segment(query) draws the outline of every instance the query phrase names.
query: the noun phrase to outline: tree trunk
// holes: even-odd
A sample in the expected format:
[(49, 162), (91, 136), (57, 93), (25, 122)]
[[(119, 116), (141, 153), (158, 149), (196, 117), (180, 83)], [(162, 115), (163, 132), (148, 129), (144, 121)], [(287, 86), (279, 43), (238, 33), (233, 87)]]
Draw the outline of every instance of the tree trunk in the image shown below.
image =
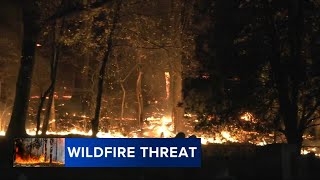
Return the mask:
[(44, 160), (46, 163), (47, 159), (47, 138), (44, 138)]
[(122, 96), (121, 111), (121, 122), (119, 123), (121, 127), (122, 123), (124, 116), (124, 109), (125, 105), (126, 93), (126, 88), (125, 90), (123, 82), (120, 82), (120, 83), (122, 90), (123, 93)]
[(41, 138), (41, 151), (42, 149), (41, 154), (44, 154), (45, 150), (44, 152), (44, 146), (45, 142), (44, 144), (44, 138)]
[(269, 15), (271, 17), (269, 24), (273, 31), (272, 36), (272, 40), (273, 56), (270, 61), (272, 71), (274, 75), (275, 82), (278, 93), (279, 107), (280, 116), (284, 123), (285, 128), (283, 132), (286, 137), (288, 144), (294, 144), (297, 148), (297, 155), (299, 155), (302, 146), (303, 124), (299, 124), (300, 120), (298, 114), (298, 107), (299, 85), (304, 79), (304, 64), (301, 57), (302, 30), (303, 25), (302, 2), (301, 0), (291, 0), (289, 4), (288, 10), (289, 14), (288, 28), (290, 53), (290, 61), (287, 63), (280, 63), (281, 56), (280, 41), (280, 36), (276, 30), (274, 23), (273, 14)]
[(112, 22), (112, 26), (110, 30), (110, 32), (107, 39), (107, 49), (105, 52), (102, 64), (100, 69), (99, 76), (98, 86), (98, 90), (96, 98), (96, 102), (95, 115), (91, 123), (92, 123), (92, 136), (95, 137), (96, 137), (99, 129), (99, 122), (101, 110), (101, 105), (103, 90), (103, 88), (105, 73), (106, 66), (109, 60), (110, 54), (111, 56), (113, 41), (113, 36), (116, 29), (116, 26), (118, 22), (119, 17), (120, 9), (122, 2), (123, 1), (119, 0), (116, 4), (116, 8), (114, 14)]
[(41, 114), (44, 104), (45, 101), (50, 89), (52, 88), (50, 88), (42, 95), (41, 93), (41, 96), (37, 112), (36, 119), (36, 135), (39, 135), (41, 120)]
[(299, 119), (298, 112), (298, 104), (299, 88), (299, 84), (303, 81), (305, 74), (304, 64), (301, 55), (301, 46), (303, 38), (303, 26), (304, 22), (303, 13), (303, 4), (302, 0), (293, 0), (289, 2), (288, 15), (288, 20), (289, 22), (288, 29), (290, 48), (290, 52), (289, 73), (288, 71), (290, 83), (289, 81), (290, 91), (289, 90), (291, 106), (285, 109), (288, 109), (285, 120), (288, 122), (285, 122), (286, 128), (285, 133), (287, 140), (289, 144), (295, 144), (297, 147), (297, 154), (300, 154), (303, 139), (302, 138), (303, 132), (302, 128), (304, 128), (302, 124), (299, 124), (299, 122), (302, 123)]
[(45, 135), (48, 129), (49, 122), (51, 117), (51, 113), (54, 101), (55, 86), (56, 82), (57, 73), (59, 61), (59, 48), (56, 41), (57, 32), (57, 25), (56, 21), (54, 21), (53, 28), (53, 43), (52, 41), (53, 46), (52, 49), (53, 47), (51, 66), (51, 86), (50, 84), (51, 89), (49, 95), (49, 97), (47, 105), (45, 117), (43, 123), (42, 131), (42, 135)]
[[(97, 66), (97, 65), (96, 61), (90, 60), (89, 63), (88, 83), (88, 87), (90, 87), (90, 89), (87, 96), (88, 106), (87, 112), (86, 116), (89, 117), (93, 117), (95, 112), (95, 91), (96, 83), (95, 78), (97, 74), (96, 72)], [(85, 125), (85, 131), (89, 131), (88, 130), (89, 127), (91, 130), (90, 124), (91, 123), (86, 120)], [(89, 57), (91, 57), (90, 55)]]
[(49, 160), (50, 164), (52, 163), (53, 155), (53, 143), (54, 139), (52, 138), (50, 138), (50, 154), (49, 158), (50, 162)]
[[(0, 117), (0, 131), (2, 131), (2, 121), (5, 110), (4, 109)], [(1, 107), (1, 96), (2, 98), (1, 94), (1, 90), (2, 86), (1, 87), (2, 82), (0, 79), (0, 109)], [(3, 108), (5, 109), (5, 105)]]
[[(120, 85), (122, 90), (122, 94), (123, 92), (122, 96), (121, 111), (121, 121), (122, 121), (123, 121), (124, 115), (125, 102), (126, 98), (126, 90), (124, 84), (126, 81), (129, 76), (130, 78), (131, 73), (134, 72), (135, 68), (139, 65), (135, 65), (128, 73), (124, 79), (121, 79), (120, 77)], [(119, 65), (117, 60), (117, 64), (116, 64), (118, 72), (119, 72), (120, 72), (120, 70)], [(123, 122), (121, 122), (120, 121), (119, 126), (121, 126), (121, 123)], [(121, 77), (120, 73), (118, 75), (118, 76)]]
[(29, 154), (30, 158), (32, 155), (32, 144), (33, 142), (31, 137), (30, 141)]
[[(108, 49), (103, 60), (103, 62), (100, 69), (98, 85), (98, 90), (96, 100), (96, 106), (94, 119), (92, 121), (92, 127), (93, 137), (96, 137), (97, 133), (98, 133), (99, 123), (100, 114), (101, 110), (101, 104), (103, 91), (103, 87), (105, 72), (106, 65), (109, 58), (110, 57), (106, 57), (110, 55), (109, 48), (109, 42), (108, 44)], [(111, 48), (110, 49), (111, 51)]]
[(138, 75), (136, 83), (136, 89), (137, 105), (137, 118), (140, 131), (142, 129), (143, 117), (143, 113), (142, 115), (143, 109), (143, 100), (141, 86), (142, 77), (141, 64), (139, 64), (138, 67)]
[(51, 112), (50, 115), (50, 119), (52, 120), (51, 125), (51, 129), (52, 131), (56, 131), (56, 121), (55, 106), (55, 100), (53, 97), (52, 106), (50, 112)]
[(172, 99), (172, 93), (171, 93), (173, 89), (172, 86), (171, 76), (171, 72), (165, 72), (164, 74), (164, 78), (166, 89), (166, 96), (165, 100), (166, 98), (165, 112), (165, 116), (170, 117), (172, 117), (173, 102)]
[(215, 71), (209, 75), (212, 76), (212, 82), (214, 85), (212, 89), (213, 99), (216, 105), (214, 108), (217, 114), (225, 117), (228, 116), (223, 113), (226, 107), (226, 103), (225, 99), (226, 95), (224, 90), (225, 88), (225, 80), (229, 72), (225, 70), (229, 63), (234, 59), (233, 52), (234, 45), (233, 41), (237, 35), (238, 31), (237, 31), (239, 27), (237, 27), (234, 21), (234, 13), (228, 13), (233, 12), (237, 10), (236, 5), (236, 1), (230, 0), (218, 0), (215, 5), (215, 15), (216, 13), (214, 31), (212, 35), (215, 40), (214, 42), (209, 44), (209, 47), (215, 47), (215, 55), (217, 60), (210, 63), (208, 68), (212, 69)]
[(0, 80), (0, 103), (2, 99), (2, 80)]
[(172, 42), (172, 43), (177, 45), (180, 49), (178, 51), (175, 49), (171, 49), (172, 53), (171, 54), (172, 58), (171, 67), (171, 84), (170, 82), (172, 93), (171, 91), (172, 99), (172, 120), (174, 124), (174, 130), (177, 134), (177, 132), (182, 130), (182, 125), (184, 117), (183, 118), (184, 111), (180, 103), (182, 103), (182, 52), (183, 54), (182, 47), (182, 24), (181, 13), (183, 8), (183, 4), (182, 0), (172, 0), (171, 5), (170, 22), (170, 26), (172, 26), (173, 27), (171, 32)]
[(58, 140), (60, 139), (56, 138), (55, 141), (55, 147), (56, 145), (55, 153), (56, 161), (58, 161)]
[(48, 101), (46, 109), (46, 113), (44, 118), (43, 121), (42, 131), (42, 135), (45, 135), (47, 131), (49, 126), (50, 116), (52, 109), (54, 94), (54, 89), (56, 88), (52, 88), (50, 92)]
[(29, 103), (31, 84), (32, 77), (35, 58), (35, 54), (36, 42), (39, 31), (39, 26), (36, 22), (38, 18), (36, 13), (36, 5), (34, 1), (28, 0), (22, 1), (23, 7), (23, 42), (22, 47), (21, 62), (16, 85), (16, 90), (14, 104), (10, 121), (6, 136), (11, 137), (23, 137), (27, 136), (25, 126), (27, 115)]
[(183, 116), (184, 111), (182, 107), (180, 107), (180, 103), (182, 102), (182, 82), (181, 71), (179, 71), (174, 74), (172, 80), (173, 78), (172, 86), (173, 84), (173, 103), (172, 116), (172, 120), (174, 124), (174, 130), (177, 134), (177, 132), (182, 130)]
[(53, 101), (54, 95), (54, 88), (52, 88), (49, 94), (49, 97), (46, 109), (46, 113), (43, 121), (42, 131), (42, 135), (46, 135), (46, 133), (48, 129), (50, 118), (51, 120), (50, 116), (52, 108)]

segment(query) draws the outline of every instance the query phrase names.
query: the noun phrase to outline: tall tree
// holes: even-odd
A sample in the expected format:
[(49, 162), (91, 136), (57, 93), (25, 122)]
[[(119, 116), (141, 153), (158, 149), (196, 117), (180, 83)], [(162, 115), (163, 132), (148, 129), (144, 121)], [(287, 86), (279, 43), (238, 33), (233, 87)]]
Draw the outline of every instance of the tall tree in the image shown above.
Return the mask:
[(36, 1), (28, 0), (22, 1), (23, 31), (23, 39), (21, 60), (21, 68), (20, 68), (16, 85), (16, 96), (14, 101), (14, 105), (11, 118), (7, 132), (6, 131), (6, 136), (11, 137), (15, 136), (18, 137), (22, 137), (26, 136), (25, 121), (27, 113), (29, 101), (31, 84), (33, 68), (35, 58), (35, 54), (36, 44), (37, 37), (40, 31), (40, 25), (38, 21), (39, 17), (38, 18), (40, 9)]
[(183, 38), (184, 24), (185, 20), (183, 16), (185, 15), (184, 9), (186, 5), (186, 1), (182, 0), (172, 0), (167, 3), (171, 3), (169, 15), (168, 19), (169, 23), (169, 35), (167, 35), (171, 38), (169, 41), (173, 46), (169, 48), (168, 54), (169, 52), (170, 64), (170, 94), (172, 119), (174, 124), (174, 130), (175, 132), (183, 130), (184, 110), (182, 104), (182, 92), (183, 70), (183, 59), (185, 58), (183, 50)]
[[(29, 103), (32, 74), (34, 66), (36, 43), (38, 35), (41, 31), (41, 27), (47, 23), (62, 17), (68, 16), (88, 10), (95, 9), (99, 9), (103, 5), (109, 1), (105, 0), (91, 3), (88, 9), (84, 9), (83, 5), (68, 3), (69, 1), (65, 3), (60, 3), (60, 1), (53, 1), (52, 4), (47, 2), (39, 1), (34, 1), (26, 0), (28, 1), (23, 1), (19, 4), (22, 10), (23, 28), (23, 35), (22, 50), (20, 62), (20, 66), (16, 86), (16, 92), (12, 114), (6, 136), (10, 137), (17, 136), (22, 137), (27, 135), (26, 132), (25, 125)], [(46, 7), (47, 4), (53, 5), (50, 8)], [(54, 8), (53, 13), (47, 9)], [(46, 16), (42, 15), (46, 13)]]
[[(54, 107), (54, 97), (57, 75), (58, 70), (60, 49), (60, 45), (58, 41), (60, 35), (63, 30), (63, 24), (64, 19), (63, 18), (62, 23), (60, 30), (56, 21), (53, 22), (52, 29), (53, 33), (52, 38), (52, 54), (50, 66), (50, 75), (51, 83), (49, 87), (49, 94), (48, 92), (49, 98), (47, 104), (46, 110), (47, 110), (43, 121), (42, 132), (43, 135), (45, 135), (48, 129), (49, 121), (54, 119), (54, 115), (55, 111)], [(46, 93), (42, 97), (47, 97)], [(40, 112), (42, 111), (38, 111), (38, 113)]]
[(103, 61), (100, 68), (98, 86), (98, 90), (96, 98), (96, 105), (94, 117), (92, 120), (92, 137), (96, 137), (99, 130), (99, 124), (101, 108), (102, 97), (104, 81), (105, 73), (106, 66), (109, 60), (113, 47), (113, 37), (116, 30), (120, 12), (122, 1), (120, 0), (115, 3), (114, 14), (112, 19), (112, 23), (111, 28), (109, 34), (107, 38), (107, 48), (105, 51), (104, 58), (103, 56)]
[(53, 159), (53, 150), (54, 142), (54, 138), (50, 138), (50, 149), (49, 153), (50, 151), (49, 156), (49, 163), (52, 163)]

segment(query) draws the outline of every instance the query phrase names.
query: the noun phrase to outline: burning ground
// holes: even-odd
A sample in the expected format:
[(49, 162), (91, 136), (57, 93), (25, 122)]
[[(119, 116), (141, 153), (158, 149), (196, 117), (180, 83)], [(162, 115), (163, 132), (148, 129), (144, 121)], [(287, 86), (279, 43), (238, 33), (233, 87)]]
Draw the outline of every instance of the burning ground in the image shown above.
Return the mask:
[[(285, 142), (285, 137), (280, 134), (268, 131), (261, 132), (257, 131), (251, 131), (238, 125), (220, 125), (212, 126), (209, 131), (195, 131), (194, 127), (198, 120), (190, 118), (185, 124), (185, 131), (186, 137), (193, 135), (195, 135), (200, 138), (203, 145), (214, 144), (251, 144), (259, 146), (276, 143), (281, 143)], [(170, 138), (175, 137), (174, 129), (174, 125), (171, 118), (163, 116), (164, 117), (149, 117), (145, 123), (143, 123), (142, 129), (137, 129), (132, 123), (137, 122), (133, 120), (127, 120), (122, 122), (122, 129), (115, 125), (109, 125), (109, 131), (104, 131), (102, 130), (96, 135), (100, 138), (154, 138), (152, 137), (161, 138)], [(84, 131), (84, 125), (68, 123), (65, 121), (58, 126), (64, 130), (58, 131), (47, 131), (46, 135), (56, 135), (61, 136), (71, 135), (92, 136), (92, 130)], [(19, 155), (16, 159), (17, 164), (30, 164), (38, 166), (43, 166), (48, 163), (49, 157), (45, 158), (38, 153), (37, 158), (33, 157), (27, 157), (25, 162)], [(307, 146), (303, 147), (301, 153), (305, 154), (313, 153), (320, 158), (320, 149), (316, 146), (313, 145), (314, 139), (312, 135), (305, 135), (304, 138)], [(255, 123), (251, 120), (247, 119), (252, 115), (246, 112), (240, 119), (245, 122), (250, 123)], [(27, 129), (27, 133), (32, 136), (36, 135), (36, 128), (31, 128)], [(53, 165), (60, 166), (60, 163), (53, 162), (50, 166)], [(83, 121), (85, 121), (86, 117), (82, 115)], [(0, 134), (3, 135), (6, 133), (2, 131)], [(115, 124), (119, 124), (117, 120)], [(40, 130), (38, 134), (42, 134)]]
[(14, 164), (13, 162), (14, 167), (64, 167), (64, 138), (17, 138), (15, 139), (15, 143)]

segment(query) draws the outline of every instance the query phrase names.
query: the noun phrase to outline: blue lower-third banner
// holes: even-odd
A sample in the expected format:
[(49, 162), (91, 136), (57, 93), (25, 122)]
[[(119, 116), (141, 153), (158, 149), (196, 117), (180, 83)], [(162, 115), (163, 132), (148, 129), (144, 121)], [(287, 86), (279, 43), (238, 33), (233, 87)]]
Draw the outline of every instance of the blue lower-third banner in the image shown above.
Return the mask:
[(110, 138), (65, 138), (65, 167), (201, 167), (201, 140), (197, 138), (121, 138), (114, 139)]

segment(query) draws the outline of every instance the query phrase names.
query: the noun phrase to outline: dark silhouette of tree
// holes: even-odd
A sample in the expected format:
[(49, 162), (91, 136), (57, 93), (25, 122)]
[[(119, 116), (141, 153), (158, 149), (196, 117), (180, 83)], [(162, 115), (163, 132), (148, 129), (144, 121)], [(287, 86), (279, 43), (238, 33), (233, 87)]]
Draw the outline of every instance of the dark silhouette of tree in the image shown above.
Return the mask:
[[(71, 1), (66, 1), (59, 7), (57, 11), (45, 17), (40, 16), (49, 12), (48, 9), (41, 7), (43, 5), (47, 5), (48, 2), (44, 2), (32, 1), (26, 0), (28, 1), (23, 1), (18, 5), (22, 8), (23, 30), (22, 52), (21, 54), (20, 67), (17, 80), (16, 87), (16, 94), (13, 107), (12, 114), (6, 136), (11, 137), (23, 137), (27, 136), (25, 128), (25, 124), (26, 120), (29, 103), (31, 85), (32, 75), (34, 67), (36, 46), (36, 42), (39, 34), (43, 26), (49, 23), (62, 17), (71, 16), (75, 14), (79, 15), (79, 13), (86, 11), (90, 11), (99, 8), (105, 4), (110, 1), (102, 1), (96, 2), (89, 4), (89, 8), (84, 8), (84, 4), (71, 3)], [(52, 6), (56, 6), (56, 2), (52, 2)]]
[(49, 163), (52, 163), (53, 157), (53, 152), (54, 142), (54, 138), (50, 138), (50, 150), (49, 159)]
[(37, 37), (40, 31), (40, 25), (38, 21), (39, 8), (36, 1), (28, 1), (22, 1), (23, 23), (23, 39), (21, 61), (21, 68), (20, 68), (16, 85), (16, 94), (13, 108), (12, 115), (6, 135), (9, 137), (26, 137), (25, 122), (29, 102), (31, 83), (34, 62), (35, 58), (35, 52)]
[(118, 21), (119, 19), (119, 15), (122, 2), (121, 0), (116, 2), (116, 5), (112, 21), (112, 25), (109, 34), (107, 38), (107, 48), (104, 55), (103, 61), (100, 68), (98, 86), (98, 90), (96, 98), (96, 105), (94, 118), (92, 120), (92, 136), (95, 138), (99, 130), (99, 121), (101, 109), (101, 105), (103, 89), (105, 73), (106, 66), (112, 53), (113, 39), (114, 34), (116, 30)]
[(48, 148), (47, 145), (48, 138), (43, 138), (44, 145), (43, 148), (44, 146), (43, 150), (44, 152), (43, 151), (44, 157), (44, 161), (47, 162), (48, 149), (47, 151)]
[[(51, 83), (48, 89), (50, 91), (45, 91), (48, 92), (49, 97), (46, 109), (47, 110), (43, 121), (42, 131), (42, 135), (45, 135), (48, 129), (49, 122), (52, 118), (51, 116), (55, 113), (54, 104), (54, 95), (56, 83), (58, 67), (59, 64), (61, 43), (57, 42), (59, 38), (63, 31), (64, 25), (64, 19), (63, 17), (60, 28), (56, 21), (53, 22), (52, 27), (52, 55), (50, 64), (50, 75)], [(39, 105), (38, 113), (40, 113), (42, 109), (41, 105), (44, 103), (40, 102), (40, 107)], [(47, 96), (46, 92), (41, 98), (43, 101), (43, 97), (47, 97)], [(37, 129), (39, 129), (38, 127), (40, 123), (38, 125), (39, 119), (37, 119)], [(40, 117), (40, 114), (37, 114), (37, 117)]]
[[(315, 10), (318, 9), (316, 3), (296, 0), (286, 2), (274, 1), (269, 2), (241, 1), (202, 1), (198, 5), (199, 12), (196, 16), (213, 17), (209, 21), (205, 21), (204, 25), (199, 26), (200, 32), (197, 38), (198, 47), (197, 52), (202, 68), (199, 76), (205, 74), (202, 78), (186, 81), (186, 102), (188, 102), (188, 109), (198, 113), (204, 120), (199, 127), (209, 126), (218, 119), (225, 121), (230, 118), (237, 119), (242, 111), (247, 110), (254, 113), (260, 123), (265, 121), (271, 129), (275, 128), (284, 134), (289, 144), (296, 145), (299, 153), (303, 140), (302, 136), (308, 128), (316, 126), (319, 112), (319, 78), (317, 72), (317, 56), (312, 53), (317, 48), (316, 41), (317, 24), (319, 24), (318, 15)], [(202, 115), (211, 115), (211, 120), (207, 117)], [(197, 83), (202, 85), (194, 85)]]

